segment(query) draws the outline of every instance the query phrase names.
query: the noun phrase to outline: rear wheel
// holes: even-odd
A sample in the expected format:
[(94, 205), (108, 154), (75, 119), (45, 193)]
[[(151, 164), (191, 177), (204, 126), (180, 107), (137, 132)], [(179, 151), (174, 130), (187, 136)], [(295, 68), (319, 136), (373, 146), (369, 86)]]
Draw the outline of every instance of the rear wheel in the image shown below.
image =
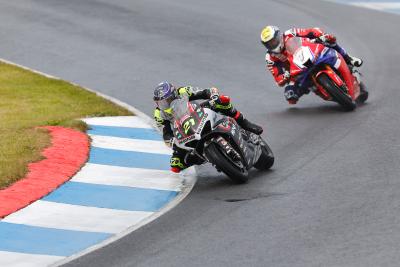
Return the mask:
[(205, 154), (207, 158), (212, 164), (216, 166), (217, 169), (223, 172), (232, 180), (237, 183), (244, 183), (248, 181), (248, 172), (246, 168), (242, 162), (238, 162), (233, 160), (230, 156), (226, 154), (220, 146), (215, 143), (210, 143), (205, 149)]
[(350, 111), (354, 110), (356, 108), (356, 104), (348, 94), (343, 91), (343, 89), (338, 86), (331, 80), (327, 74), (323, 73), (319, 75), (317, 79), (319, 84), (324, 87), (325, 90), (331, 95), (334, 100), (342, 106), (345, 110)]
[(261, 146), (262, 152), (262, 153), (259, 159), (255, 165), (253, 166), (256, 168), (260, 170), (267, 170), (271, 168), (273, 166), (274, 162), (274, 156), (272, 151), (265, 141), (264, 143), (264, 140)]

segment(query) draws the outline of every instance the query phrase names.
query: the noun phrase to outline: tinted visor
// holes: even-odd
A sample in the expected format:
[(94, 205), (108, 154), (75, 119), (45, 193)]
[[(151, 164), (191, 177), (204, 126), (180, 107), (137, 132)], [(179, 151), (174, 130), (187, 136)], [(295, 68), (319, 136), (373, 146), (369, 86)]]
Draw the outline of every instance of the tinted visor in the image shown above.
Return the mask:
[(175, 95), (173, 94), (170, 95), (170, 96), (161, 100), (157, 100), (155, 101), (157, 106), (160, 110), (164, 111), (170, 108), (170, 106), (171, 102), (175, 99)]
[(270, 51), (271, 50), (275, 50), (273, 49), (277, 48), (280, 43), (280, 42), (279, 38), (274, 38), (269, 41), (265, 43), (264, 44), (266, 48)]
[(263, 42), (264, 46), (266, 47), (268, 51), (271, 51), (277, 48), (280, 44), (282, 40), (282, 33), (281, 35), (280, 31), (276, 31), (273, 38), (270, 40), (266, 42)]

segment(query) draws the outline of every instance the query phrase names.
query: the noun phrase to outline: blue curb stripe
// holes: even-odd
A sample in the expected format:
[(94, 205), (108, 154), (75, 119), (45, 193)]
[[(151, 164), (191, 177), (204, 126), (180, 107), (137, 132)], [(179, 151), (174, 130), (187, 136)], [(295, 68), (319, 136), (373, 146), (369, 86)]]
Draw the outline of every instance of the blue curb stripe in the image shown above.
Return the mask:
[(65, 230), (32, 226), (2, 222), (0, 222), (0, 251), (6, 251), (24, 253), (49, 255), (60, 256), (69, 256), (98, 243), (106, 239), (112, 234), (102, 233)]
[(146, 211), (153, 212), (157, 211), (179, 194), (175, 191), (136, 188), (121, 186), (114, 186), (74, 182), (67, 182), (57, 190), (48, 195), (43, 200), (61, 203), (86, 206), (124, 210), (135, 211)]
[(162, 170), (169, 170), (170, 166), (170, 156), (162, 154), (140, 152), (130, 151), (124, 151), (120, 150), (108, 149), (96, 147), (92, 147), (90, 152), (89, 163), (116, 166), (125, 167), (140, 168)]
[(88, 130), (88, 134), (106, 136), (118, 137), (123, 138), (129, 138), (134, 139), (149, 140), (162, 141), (160, 134), (156, 130), (152, 129), (139, 128), (121, 127), (103, 126), (93, 125), (89, 125), (91, 129)]

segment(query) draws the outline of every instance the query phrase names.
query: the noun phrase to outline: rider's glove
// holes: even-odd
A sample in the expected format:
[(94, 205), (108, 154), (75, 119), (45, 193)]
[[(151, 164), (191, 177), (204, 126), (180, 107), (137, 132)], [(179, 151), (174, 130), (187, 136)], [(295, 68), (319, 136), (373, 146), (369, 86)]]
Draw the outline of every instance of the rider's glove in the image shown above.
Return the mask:
[(217, 97), (215, 97), (209, 101), (210, 106), (215, 109), (224, 109), (224, 110), (228, 109), (232, 107), (232, 105), (230, 102), (230, 97), (225, 95), (220, 95)]
[(333, 45), (336, 43), (336, 37), (334, 35), (330, 34), (325, 34), (317, 38), (323, 43), (327, 43)]
[(219, 99), (219, 94), (218, 89), (213, 87), (214, 88), (210, 88), (210, 99), (209, 103), (211, 107), (215, 107), (218, 103)]
[(279, 75), (279, 83), (277, 83), (281, 86), (282, 86), (289, 83), (290, 79), (291, 75), (290, 77), (290, 72), (286, 70), (285, 72)]
[(219, 99), (219, 94), (214, 94), (210, 96), (210, 100), (213, 101), (217, 102)]
[(210, 90), (210, 99), (212, 99), (216, 100), (219, 96), (219, 92), (217, 88), (215, 87), (211, 87)]
[(286, 70), (283, 74), (283, 76), (285, 80), (289, 80), (291, 75), (290, 76), (290, 72)]

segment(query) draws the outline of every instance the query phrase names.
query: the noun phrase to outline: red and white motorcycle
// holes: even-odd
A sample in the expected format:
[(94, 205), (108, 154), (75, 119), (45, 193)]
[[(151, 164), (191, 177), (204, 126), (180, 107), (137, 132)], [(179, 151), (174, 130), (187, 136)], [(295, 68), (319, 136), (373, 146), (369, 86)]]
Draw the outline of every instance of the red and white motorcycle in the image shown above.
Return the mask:
[(290, 63), (290, 73), (292, 77), (292, 83), (301, 88), (306, 88), (312, 91), (326, 101), (334, 101), (341, 105), (346, 110), (354, 110), (358, 103), (364, 103), (368, 97), (368, 93), (364, 85), (361, 80), (361, 74), (356, 70), (350, 70), (342, 56), (335, 50), (321, 43), (307, 38), (295, 37), (291, 37), (286, 43), (286, 50), (288, 54), (288, 58)]

